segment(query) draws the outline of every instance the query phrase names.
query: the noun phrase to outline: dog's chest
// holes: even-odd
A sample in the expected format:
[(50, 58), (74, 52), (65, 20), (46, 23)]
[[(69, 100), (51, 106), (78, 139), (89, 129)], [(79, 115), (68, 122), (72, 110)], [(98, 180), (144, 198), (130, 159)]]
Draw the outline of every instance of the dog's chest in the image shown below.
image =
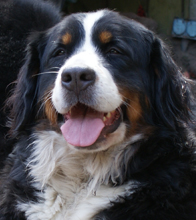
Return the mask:
[(38, 137), (34, 143), (34, 152), (27, 166), (31, 169), (31, 174), (37, 184), (35, 187), (41, 192), (37, 195), (42, 199), (36, 203), (31, 202), (27, 203), (19, 203), (18, 208), (25, 213), (28, 220), (91, 220), (95, 214), (104, 209), (111, 206), (111, 201), (117, 201), (122, 197), (130, 195), (134, 190), (134, 183), (130, 182), (125, 185), (116, 187), (110, 185), (108, 180), (112, 177), (112, 173), (116, 174), (119, 166), (114, 163), (115, 154), (111, 157), (111, 152), (107, 152), (96, 154), (89, 154), (89, 155), (78, 153), (67, 148), (64, 140), (60, 135), (54, 132), (50, 132), (50, 135), (46, 132)]
[(19, 206), (20, 210), (25, 211), (28, 220), (88, 220), (92, 219), (95, 214), (101, 210), (111, 206), (111, 201), (118, 201), (120, 196), (121, 197), (129, 194), (130, 192), (127, 185), (125, 186), (118, 187), (100, 186), (98, 190), (94, 193), (90, 193), (86, 189), (81, 186), (81, 189), (77, 188), (77, 192), (72, 191), (71, 182), (65, 187), (64, 195), (63, 196), (58, 193), (50, 186), (47, 187), (45, 191), (41, 196), (44, 200), (44, 202), (37, 203), (21, 204)]

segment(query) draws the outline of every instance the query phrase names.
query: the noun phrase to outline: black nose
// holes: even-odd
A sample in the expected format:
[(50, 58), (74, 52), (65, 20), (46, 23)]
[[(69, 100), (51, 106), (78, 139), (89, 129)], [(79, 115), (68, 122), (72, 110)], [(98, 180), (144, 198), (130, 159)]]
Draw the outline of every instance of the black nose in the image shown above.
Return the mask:
[(73, 91), (78, 95), (80, 91), (84, 90), (91, 85), (93, 85), (95, 81), (96, 77), (95, 73), (92, 69), (84, 68), (72, 68), (64, 70), (61, 76), (62, 84), (65, 88), (71, 91)]

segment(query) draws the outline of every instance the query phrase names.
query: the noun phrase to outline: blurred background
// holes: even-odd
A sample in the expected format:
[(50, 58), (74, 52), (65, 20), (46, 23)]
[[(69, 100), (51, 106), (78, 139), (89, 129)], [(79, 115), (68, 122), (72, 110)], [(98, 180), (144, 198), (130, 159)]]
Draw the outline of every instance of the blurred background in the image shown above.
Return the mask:
[(186, 77), (196, 79), (196, 0), (46, 0), (48, 1), (52, 1), (65, 15), (76, 12), (83, 12), (92, 11), (100, 9), (106, 8), (117, 11), (126, 16), (136, 20), (155, 32), (168, 44), (171, 50), (174, 59), (180, 67), (182, 71)]

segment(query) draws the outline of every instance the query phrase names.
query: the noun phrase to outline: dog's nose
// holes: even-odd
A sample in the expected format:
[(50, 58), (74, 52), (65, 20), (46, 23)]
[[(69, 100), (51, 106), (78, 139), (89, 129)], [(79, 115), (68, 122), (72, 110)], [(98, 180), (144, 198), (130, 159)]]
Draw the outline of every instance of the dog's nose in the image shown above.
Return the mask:
[(95, 81), (96, 77), (96, 76), (95, 72), (91, 69), (85, 68), (70, 68), (72, 69), (68, 69), (64, 70), (61, 76), (62, 85), (67, 89), (71, 91), (73, 91), (77, 94), (79, 94), (80, 91), (84, 90), (91, 85), (93, 85)]

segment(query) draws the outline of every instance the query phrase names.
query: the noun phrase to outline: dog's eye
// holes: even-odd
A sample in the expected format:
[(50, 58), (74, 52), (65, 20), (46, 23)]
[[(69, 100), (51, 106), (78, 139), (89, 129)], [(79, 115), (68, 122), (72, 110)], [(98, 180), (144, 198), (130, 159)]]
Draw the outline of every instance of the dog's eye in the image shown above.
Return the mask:
[(120, 54), (120, 51), (116, 50), (118, 49), (112, 48), (108, 50), (107, 53), (108, 54)]
[(55, 51), (53, 56), (55, 57), (60, 56), (65, 54), (65, 50), (61, 49)]

